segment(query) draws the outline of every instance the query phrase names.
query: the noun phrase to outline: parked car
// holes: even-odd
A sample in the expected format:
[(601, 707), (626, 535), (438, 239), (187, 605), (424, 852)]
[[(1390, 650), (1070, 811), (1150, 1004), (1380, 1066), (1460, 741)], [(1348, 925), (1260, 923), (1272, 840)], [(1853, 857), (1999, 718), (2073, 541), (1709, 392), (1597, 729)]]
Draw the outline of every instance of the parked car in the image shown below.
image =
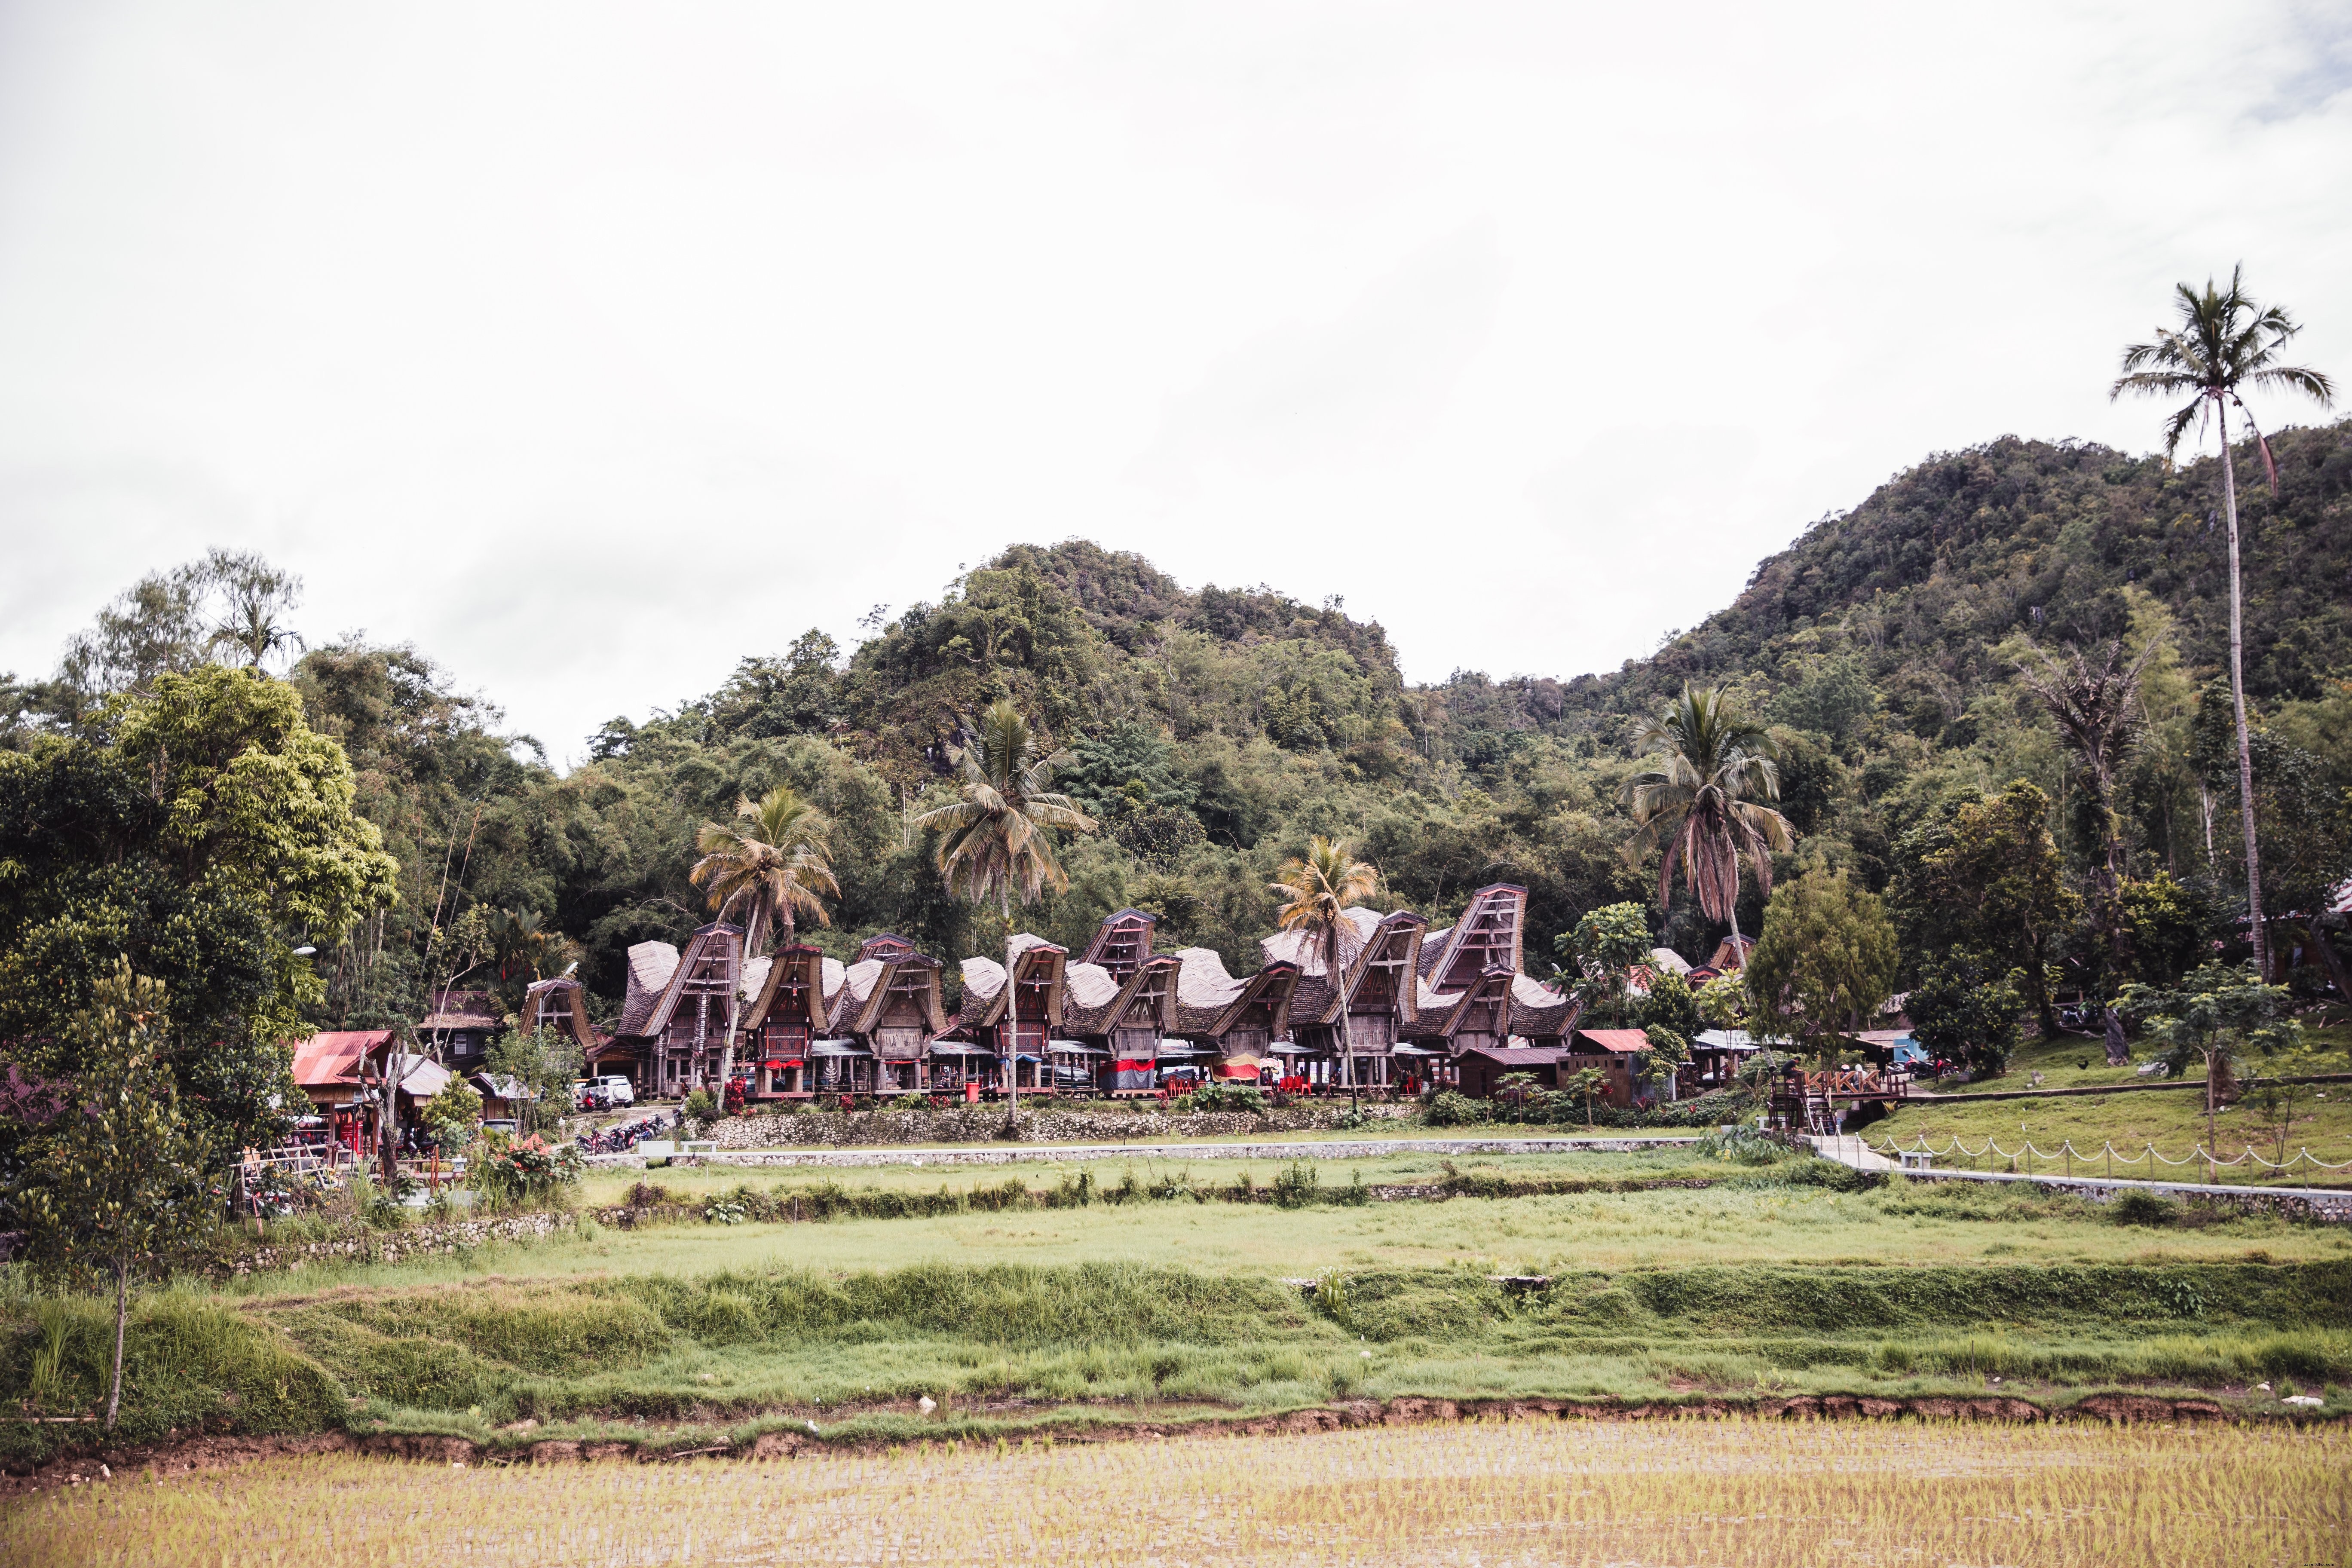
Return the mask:
[(577, 1080), (573, 1088), (575, 1108), (583, 1110), (599, 1110), (635, 1105), (634, 1089), (626, 1076), (612, 1075)]

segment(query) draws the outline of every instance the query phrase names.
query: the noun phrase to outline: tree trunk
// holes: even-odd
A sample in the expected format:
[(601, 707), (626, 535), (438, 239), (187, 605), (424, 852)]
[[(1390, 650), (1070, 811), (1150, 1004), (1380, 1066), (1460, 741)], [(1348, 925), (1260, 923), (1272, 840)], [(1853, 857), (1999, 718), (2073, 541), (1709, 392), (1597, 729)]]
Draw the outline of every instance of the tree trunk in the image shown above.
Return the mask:
[(735, 1043), (740, 1013), (741, 981), (747, 949), (740, 947), (735, 961), (730, 967), (725, 1031), (721, 1045), (719, 1082), (717, 1109), (719, 1116), (724, 1117), (727, 1090), (732, 1081)]
[(2343, 999), (2352, 1003), (2352, 975), (2347, 975), (2345, 963), (2329, 942), (2321, 925), (2326, 911), (2315, 900), (2308, 928), (2308, 940)]
[(2208, 1070), (2205, 1089), (2208, 1127), (2205, 1145), (2209, 1162), (2208, 1177), (2209, 1185), (2217, 1180), (2217, 1171), (2214, 1161), (2216, 1152), (2214, 1146), (2216, 1110), (2216, 1078), (2221, 1058), (2221, 1053), (2208, 1052), (2206, 1058)]
[(2131, 1059), (2123, 1022), (2116, 1009), (2111, 1004), (2105, 1010), (2104, 1034), (2106, 1064), (2111, 1067), (2126, 1066)]
[(1342, 1049), (1350, 1091), (1351, 1115), (1360, 1116), (1360, 1109), (1357, 1063), (1352, 1046), (1349, 998), (1344, 986), (1339, 957), (1340, 948), (1339, 930), (1335, 925), (1331, 932), (1327, 972), (1336, 993), (1340, 997), (1339, 1018)]
[(104, 1419), (104, 1431), (110, 1435), (117, 1424), (121, 1396), (124, 1348), (127, 1326), (129, 1260), (124, 1258), (118, 1261), (118, 1304), (110, 1390)]
[[(1019, 1038), (1018, 1001), (1013, 966), (1009, 961), (1006, 975), (1008, 1014), (1012, 1023), (1012, 1041), (1007, 1061), (1007, 1100), (1010, 1129), (1017, 1133)], [(1011, 952), (1012, 923), (1009, 910), (1009, 895), (1000, 889), (1000, 914), (1006, 931), (1008, 961), (1015, 957)], [(1116, 1089), (1117, 1058), (1114, 1041), (1113, 1062), (1113, 1086)]]
[(2230, 667), (2245, 851), (2245, 866), (2252, 949), (2259, 981), (2267, 984), (2270, 978), (2267, 935), (2263, 918), (2255, 809), (2242, 676), (2242, 620), (2238, 510), (2235, 499), (2233, 465), (2227, 427), (2226, 406), (2216, 397), (2225, 491), (2230, 598)]

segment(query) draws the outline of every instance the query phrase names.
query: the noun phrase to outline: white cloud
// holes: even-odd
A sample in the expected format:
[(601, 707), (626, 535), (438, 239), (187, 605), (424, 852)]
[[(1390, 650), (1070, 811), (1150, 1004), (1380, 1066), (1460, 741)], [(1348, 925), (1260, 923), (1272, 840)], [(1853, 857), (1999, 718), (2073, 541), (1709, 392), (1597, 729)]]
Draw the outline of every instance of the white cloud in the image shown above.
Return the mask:
[(1760, 555), (1921, 455), (2011, 432), (2151, 445), (2156, 416), (2104, 400), (2117, 349), (2159, 318), (2171, 282), (2246, 260), (2253, 284), (2308, 320), (2307, 356), (2346, 374), (2352, 322), (2352, 30), (2336, 9), (2279, 4), (1613, 8), (1368, 5), (641, 7), (580, 2), (555, 6), (22, 5), (0, 11), (0, 668), (46, 669), (65, 637), (135, 574), (220, 543), (258, 547), (310, 579), (305, 630), (415, 639), (563, 756), (604, 718), (690, 696), (814, 623), (847, 640), (868, 605), (908, 605), (1007, 542), (1084, 535), (1148, 553), (1188, 581), (1269, 581), (1383, 618), (1416, 676), (1610, 668), (1726, 601)]

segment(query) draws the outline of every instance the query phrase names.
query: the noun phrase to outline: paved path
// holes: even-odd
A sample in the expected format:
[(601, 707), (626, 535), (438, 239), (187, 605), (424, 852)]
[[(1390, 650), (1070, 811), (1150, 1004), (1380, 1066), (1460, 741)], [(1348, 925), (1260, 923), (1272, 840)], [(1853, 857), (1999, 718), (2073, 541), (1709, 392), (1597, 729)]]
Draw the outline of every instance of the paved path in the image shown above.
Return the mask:
[[(1444, 1155), (1631, 1152), (1695, 1144), (1696, 1135), (1636, 1136), (1583, 1138), (1301, 1140), (1296, 1142), (995, 1145), (920, 1148), (885, 1146), (848, 1149), (769, 1148), (722, 1149), (695, 1156), (700, 1163), (734, 1165), (850, 1168), (896, 1166), (982, 1166), (1044, 1162), (1075, 1163), (1120, 1160), (1166, 1161), (1222, 1160), (1282, 1161), (1360, 1159), (1398, 1155)], [(599, 1166), (643, 1166), (646, 1155), (631, 1152), (587, 1156), (588, 1164)]]
[(1889, 1173), (1899, 1168), (1896, 1163), (1870, 1150), (1859, 1135), (1813, 1135), (1811, 1141), (1817, 1153), (1859, 1170)]
[[(2224, 1203), (2252, 1209), (2269, 1209), (2334, 1223), (2352, 1223), (2352, 1190), (2190, 1183), (2036, 1173), (1972, 1171), (1939, 1167), (1908, 1173), (1916, 1180), (1990, 1183), (2021, 1183), (2047, 1189), (2076, 1193), (2100, 1203), (2129, 1191), (2168, 1197)], [(1867, 1148), (1857, 1136), (1823, 1136), (1811, 1138), (1817, 1153), (1860, 1170), (1894, 1173), (1901, 1167)]]

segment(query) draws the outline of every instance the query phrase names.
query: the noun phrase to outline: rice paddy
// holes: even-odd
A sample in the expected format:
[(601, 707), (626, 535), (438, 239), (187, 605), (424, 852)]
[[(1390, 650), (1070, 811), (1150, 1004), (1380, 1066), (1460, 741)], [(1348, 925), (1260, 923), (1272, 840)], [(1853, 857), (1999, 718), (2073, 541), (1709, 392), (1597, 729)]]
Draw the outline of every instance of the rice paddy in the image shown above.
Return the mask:
[(415, 1563), (637, 1565), (790, 1562), (850, 1565), (1049, 1562), (1096, 1564), (1609, 1564), (2065, 1563), (2082, 1568), (2345, 1563), (2352, 1559), (2352, 1436), (2337, 1425), (2306, 1428), (1682, 1421), (1619, 1424), (1538, 1420), (1102, 1445), (908, 1442), (884, 1450), (734, 1462), (468, 1468), (333, 1456), (266, 1461), (226, 1472), (165, 1477), (123, 1472), (106, 1483), (47, 1489), (0, 1512), (0, 1558), (24, 1568), (236, 1568), (300, 1563), (323, 1568)]

